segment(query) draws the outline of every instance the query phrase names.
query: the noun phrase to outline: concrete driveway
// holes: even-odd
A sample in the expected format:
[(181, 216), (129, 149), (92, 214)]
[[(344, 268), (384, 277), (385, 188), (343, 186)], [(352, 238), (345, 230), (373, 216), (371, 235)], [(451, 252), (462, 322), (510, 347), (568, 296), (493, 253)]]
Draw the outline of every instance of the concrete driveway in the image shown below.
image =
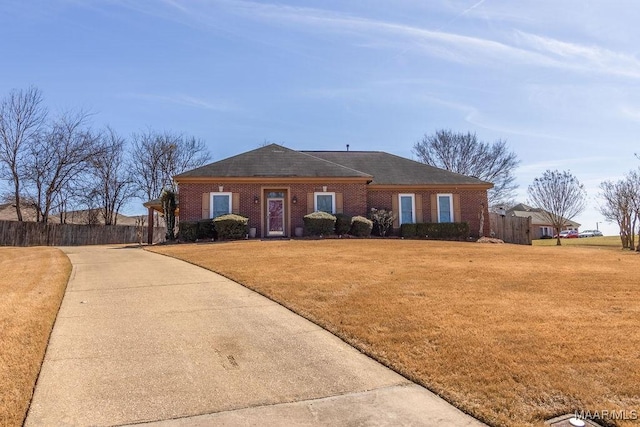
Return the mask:
[[(425, 389), (412, 383), (354, 349), (323, 329), (262, 296), (221, 276), (190, 264), (135, 248), (101, 246), (63, 248), (73, 264), (73, 270), (51, 338), (25, 426), (94, 426), (148, 423), (159, 426), (254, 425), (373, 425), (478, 426), (483, 424), (459, 411)], [(203, 250), (214, 251), (215, 246), (203, 246)]]

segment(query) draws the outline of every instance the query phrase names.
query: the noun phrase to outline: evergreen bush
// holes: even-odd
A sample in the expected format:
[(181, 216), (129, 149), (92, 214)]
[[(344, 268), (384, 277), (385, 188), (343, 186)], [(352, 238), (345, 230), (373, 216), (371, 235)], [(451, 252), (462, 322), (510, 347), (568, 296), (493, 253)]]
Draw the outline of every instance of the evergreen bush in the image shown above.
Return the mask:
[(406, 238), (412, 238), (417, 236), (417, 230), (418, 224), (414, 223), (404, 223), (406, 224), (401, 224), (400, 231), (400, 236)]
[(216, 234), (219, 239), (224, 240), (237, 240), (246, 238), (248, 231), (248, 218), (234, 214), (226, 214), (215, 218), (213, 221)]
[(410, 238), (414, 237), (423, 238), (449, 240), (453, 239), (458, 240), (466, 240), (469, 236), (469, 225), (465, 222), (459, 222), (455, 223), (428, 223), (406, 224), (402, 224), (400, 230), (402, 237)]
[(197, 222), (198, 227), (197, 230), (197, 239), (202, 240), (209, 240), (217, 238), (217, 236), (213, 220), (211, 219), (202, 219)]
[(335, 235), (346, 235), (349, 231), (351, 227), (351, 216), (344, 214), (336, 214), (335, 231)]
[(192, 221), (180, 221), (178, 225), (179, 233), (178, 231), (178, 236), (180, 240), (188, 242), (195, 242), (198, 237), (198, 222)]
[(305, 235), (316, 236), (330, 235), (334, 233), (335, 229), (336, 217), (333, 215), (325, 212), (318, 211), (305, 215), (303, 219), (304, 223)]
[(370, 236), (373, 226), (373, 222), (365, 217), (360, 216), (356, 216), (352, 218), (351, 225), (350, 234), (354, 236), (361, 237), (366, 237)]

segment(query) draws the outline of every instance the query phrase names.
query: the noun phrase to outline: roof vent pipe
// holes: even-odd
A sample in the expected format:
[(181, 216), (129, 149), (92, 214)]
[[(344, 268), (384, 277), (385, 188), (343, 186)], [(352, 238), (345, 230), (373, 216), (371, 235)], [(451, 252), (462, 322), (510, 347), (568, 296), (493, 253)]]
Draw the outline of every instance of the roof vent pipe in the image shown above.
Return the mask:
[(349, 151), (349, 144), (346, 144), (346, 151)]

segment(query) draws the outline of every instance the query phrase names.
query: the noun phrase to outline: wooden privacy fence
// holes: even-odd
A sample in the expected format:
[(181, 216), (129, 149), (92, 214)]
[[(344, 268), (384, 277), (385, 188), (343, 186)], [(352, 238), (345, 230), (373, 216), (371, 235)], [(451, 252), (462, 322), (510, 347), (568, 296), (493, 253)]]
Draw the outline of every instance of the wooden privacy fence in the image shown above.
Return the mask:
[(503, 242), (526, 245), (531, 245), (531, 217), (502, 216), (496, 213), (490, 213), (489, 218), (490, 220), (491, 236), (505, 241)]
[[(148, 227), (131, 226), (62, 224), (47, 224), (34, 222), (0, 221), (0, 245), (5, 246), (69, 246), (92, 245), (145, 242), (147, 234)], [(155, 227), (153, 231), (154, 243), (164, 241), (166, 229), (162, 227)]]

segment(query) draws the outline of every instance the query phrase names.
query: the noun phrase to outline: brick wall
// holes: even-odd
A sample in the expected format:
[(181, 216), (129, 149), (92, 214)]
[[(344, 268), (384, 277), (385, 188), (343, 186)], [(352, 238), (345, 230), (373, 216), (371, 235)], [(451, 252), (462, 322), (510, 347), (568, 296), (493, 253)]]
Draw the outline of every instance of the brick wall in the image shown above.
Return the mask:
[[(468, 222), (470, 227), (470, 232), (471, 236), (478, 237), (480, 229), (480, 206), (484, 205), (484, 218), (483, 235), (489, 235), (489, 223), (488, 204), (486, 191), (468, 190), (458, 190), (420, 191), (408, 190), (404, 191), (374, 190), (369, 189), (367, 201), (367, 209), (375, 208), (392, 209), (393, 197), (397, 198), (399, 193), (410, 193), (422, 195), (422, 202), (423, 222), (437, 222), (437, 218), (432, 220), (431, 215), (431, 195), (440, 193), (453, 194), (459, 194), (460, 198), (460, 214), (461, 218), (454, 218), (456, 222)], [(415, 210), (419, 210), (418, 205)]]
[[(469, 190), (465, 191), (459, 191), (460, 197), (460, 202), (462, 221), (468, 222), (470, 227), (470, 234), (474, 237), (489, 236), (490, 230), (487, 195), (486, 191), (476, 191)], [(481, 204), (484, 208), (484, 223), (482, 226), (483, 231), (479, 236), (480, 228), (480, 212)]]
[[(269, 191), (285, 191), (285, 210), (290, 214), (286, 216), (285, 225), (287, 235), (293, 236), (295, 228), (303, 226), (303, 217), (309, 212), (307, 208), (307, 193), (322, 192), (325, 185), (327, 192), (343, 193), (343, 212), (350, 215), (364, 215), (367, 211), (367, 188), (366, 184), (351, 183), (347, 184), (326, 182), (321, 184), (301, 183), (292, 184), (287, 182), (263, 184), (217, 183), (187, 183), (179, 184), (179, 193), (180, 219), (184, 221), (197, 220), (202, 219), (202, 193), (218, 192), (221, 186), (223, 192), (239, 193), (239, 214), (249, 218), (249, 226), (258, 229), (256, 234), (259, 238), (264, 235), (264, 219), (266, 215), (265, 200), (265, 193)], [(291, 203), (294, 197), (298, 200), (296, 204)], [(257, 195), (259, 202), (254, 203)]]
[[(299, 183), (293, 184), (283, 182), (270, 184), (188, 183), (179, 184), (180, 219), (185, 221), (202, 219), (202, 193), (219, 192), (219, 186), (223, 187), (223, 192), (239, 193), (239, 213), (249, 218), (250, 227), (256, 227), (258, 237), (263, 236), (264, 219), (266, 215), (265, 200), (265, 193), (269, 191), (285, 191), (285, 209), (287, 213), (285, 226), (287, 235), (293, 237), (295, 228), (303, 226), (303, 216), (310, 212), (307, 207), (307, 193), (322, 192), (324, 184)], [(422, 195), (423, 222), (431, 222), (431, 195), (439, 193), (459, 194), (461, 218), (455, 220), (469, 223), (471, 236), (478, 236), (480, 225), (480, 205), (484, 204), (484, 236), (489, 234), (489, 220), (486, 191), (467, 190), (449, 191), (405, 191), (371, 190), (365, 183), (359, 184), (332, 183), (326, 182), (327, 192), (343, 193), (343, 213), (353, 216), (358, 215), (367, 216), (371, 208), (392, 208), (392, 199), (399, 193), (412, 193)], [(297, 201), (296, 205), (291, 202), (295, 195)], [(257, 195), (259, 203), (253, 202)]]

